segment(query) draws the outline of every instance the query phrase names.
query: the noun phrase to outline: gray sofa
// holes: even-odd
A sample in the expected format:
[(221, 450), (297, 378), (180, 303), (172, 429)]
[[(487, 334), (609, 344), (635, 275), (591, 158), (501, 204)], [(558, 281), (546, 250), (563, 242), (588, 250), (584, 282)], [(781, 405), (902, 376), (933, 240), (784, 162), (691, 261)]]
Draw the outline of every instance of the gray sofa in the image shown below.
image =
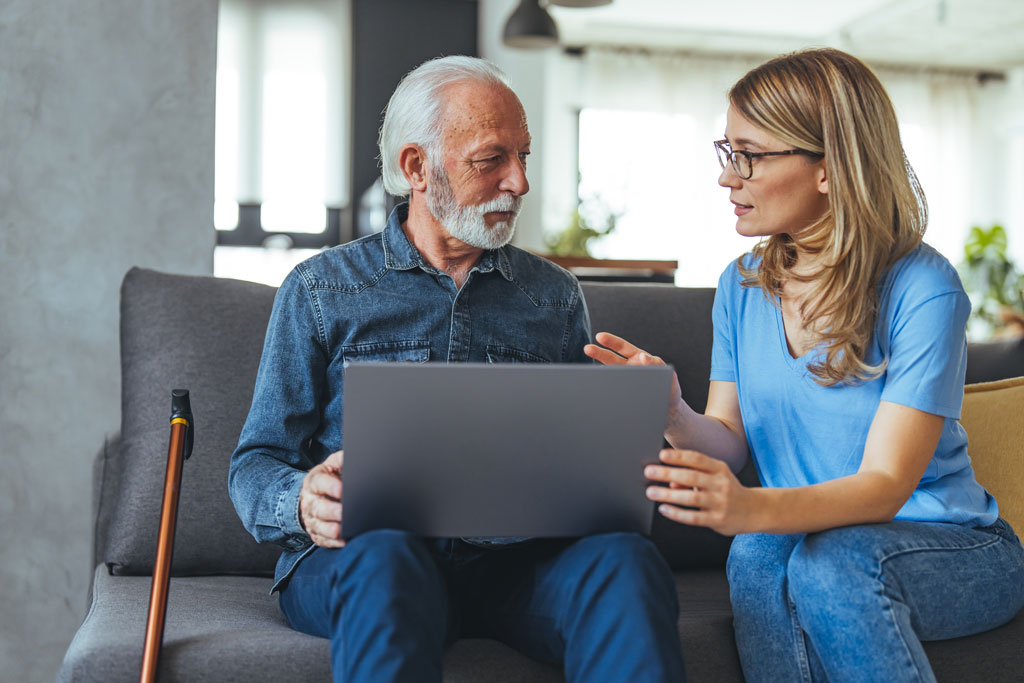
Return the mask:
[[(170, 389), (190, 388), (197, 432), (193, 457), (185, 463), (163, 652), (160, 661), (160, 681), (330, 681), (328, 641), (291, 631), (269, 592), (277, 549), (257, 545), (242, 528), (227, 495), (227, 464), (248, 409), (274, 288), (244, 282), (133, 269), (126, 275), (121, 292), (122, 417), (120, 433), (108, 439), (95, 459), (95, 569), (87, 615), (64, 659), (59, 680), (113, 683), (138, 680), (167, 449)], [(583, 284), (595, 331), (615, 332), (664, 357), (677, 368), (687, 402), (699, 410), (706, 401), (711, 340), (712, 289), (682, 289), (665, 285)], [(676, 572), (681, 611), (680, 630), (690, 681), (741, 681), (723, 566), (730, 540), (709, 531), (674, 525), (657, 518), (653, 536)], [(925, 644), (940, 681), (1020, 681), (1024, 662), (1024, 614), (987, 634)], [(458, 641), (445, 657), (445, 681), (562, 681), (561, 670), (529, 660), (502, 644), (486, 640)], [(752, 485), (757, 479), (747, 470), (742, 477)]]

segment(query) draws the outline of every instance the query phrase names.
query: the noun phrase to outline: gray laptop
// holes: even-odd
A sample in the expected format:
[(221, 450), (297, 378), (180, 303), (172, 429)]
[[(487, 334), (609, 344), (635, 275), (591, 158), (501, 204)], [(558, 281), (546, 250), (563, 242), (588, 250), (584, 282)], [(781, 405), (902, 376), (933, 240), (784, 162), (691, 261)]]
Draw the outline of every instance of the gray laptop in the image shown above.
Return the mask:
[(657, 461), (664, 431), (672, 368), (583, 365), (511, 364), (369, 363), (349, 365), (345, 372), (343, 534), (347, 539), (368, 530), (387, 528), (407, 530), (426, 537), (481, 537), (492, 536), (573, 537), (613, 531), (650, 532), (654, 505), (646, 498), (643, 465)]

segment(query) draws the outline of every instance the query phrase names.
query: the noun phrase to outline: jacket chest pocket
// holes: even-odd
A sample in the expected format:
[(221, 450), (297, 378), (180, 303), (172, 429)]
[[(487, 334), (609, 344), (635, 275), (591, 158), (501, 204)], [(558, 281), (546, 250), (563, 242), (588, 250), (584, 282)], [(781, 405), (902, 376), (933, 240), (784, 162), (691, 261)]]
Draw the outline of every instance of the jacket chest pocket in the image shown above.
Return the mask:
[(388, 341), (372, 341), (343, 345), (342, 350), (344, 364), (347, 365), (352, 362), (399, 362), (422, 363), (429, 361), (429, 340), (390, 340)]
[(539, 355), (512, 347), (507, 345), (487, 344), (486, 349), (487, 359), (488, 363), (550, 363), (550, 360)]

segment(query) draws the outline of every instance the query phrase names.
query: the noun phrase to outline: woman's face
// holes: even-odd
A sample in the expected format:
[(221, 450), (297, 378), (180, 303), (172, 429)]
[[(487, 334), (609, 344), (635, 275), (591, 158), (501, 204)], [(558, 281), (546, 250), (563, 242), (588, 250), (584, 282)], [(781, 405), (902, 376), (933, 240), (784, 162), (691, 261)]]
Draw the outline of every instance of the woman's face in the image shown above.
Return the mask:
[[(828, 187), (823, 159), (799, 154), (753, 158), (751, 179), (740, 179), (730, 163), (723, 169), (718, 181), (720, 185), (730, 189), (730, 198), (737, 216), (736, 231), (743, 236), (767, 236), (779, 234), (796, 234), (819, 219), (828, 211)], [(774, 152), (793, 149), (773, 135), (754, 125), (732, 106), (728, 109), (725, 136), (732, 149), (753, 152)]]

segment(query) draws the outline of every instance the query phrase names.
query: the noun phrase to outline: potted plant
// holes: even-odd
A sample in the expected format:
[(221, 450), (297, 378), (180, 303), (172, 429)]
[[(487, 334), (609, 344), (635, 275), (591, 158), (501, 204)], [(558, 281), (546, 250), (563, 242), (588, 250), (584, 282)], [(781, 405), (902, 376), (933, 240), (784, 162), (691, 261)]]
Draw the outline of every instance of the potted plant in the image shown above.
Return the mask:
[(1008, 239), (1005, 229), (1000, 225), (994, 225), (987, 229), (977, 226), (972, 227), (964, 246), (964, 259), (959, 269), (965, 288), (972, 300), (972, 312), (968, 327), (970, 336), (977, 341), (986, 339), (1024, 336), (1024, 275), (1007, 254)]
[(562, 257), (573, 257), (590, 258), (589, 245), (591, 241), (605, 236), (613, 232), (619, 215), (609, 209), (600, 198), (593, 198), (585, 202), (578, 203), (571, 216), (568, 226), (561, 231), (547, 236), (545, 241), (551, 255)]

